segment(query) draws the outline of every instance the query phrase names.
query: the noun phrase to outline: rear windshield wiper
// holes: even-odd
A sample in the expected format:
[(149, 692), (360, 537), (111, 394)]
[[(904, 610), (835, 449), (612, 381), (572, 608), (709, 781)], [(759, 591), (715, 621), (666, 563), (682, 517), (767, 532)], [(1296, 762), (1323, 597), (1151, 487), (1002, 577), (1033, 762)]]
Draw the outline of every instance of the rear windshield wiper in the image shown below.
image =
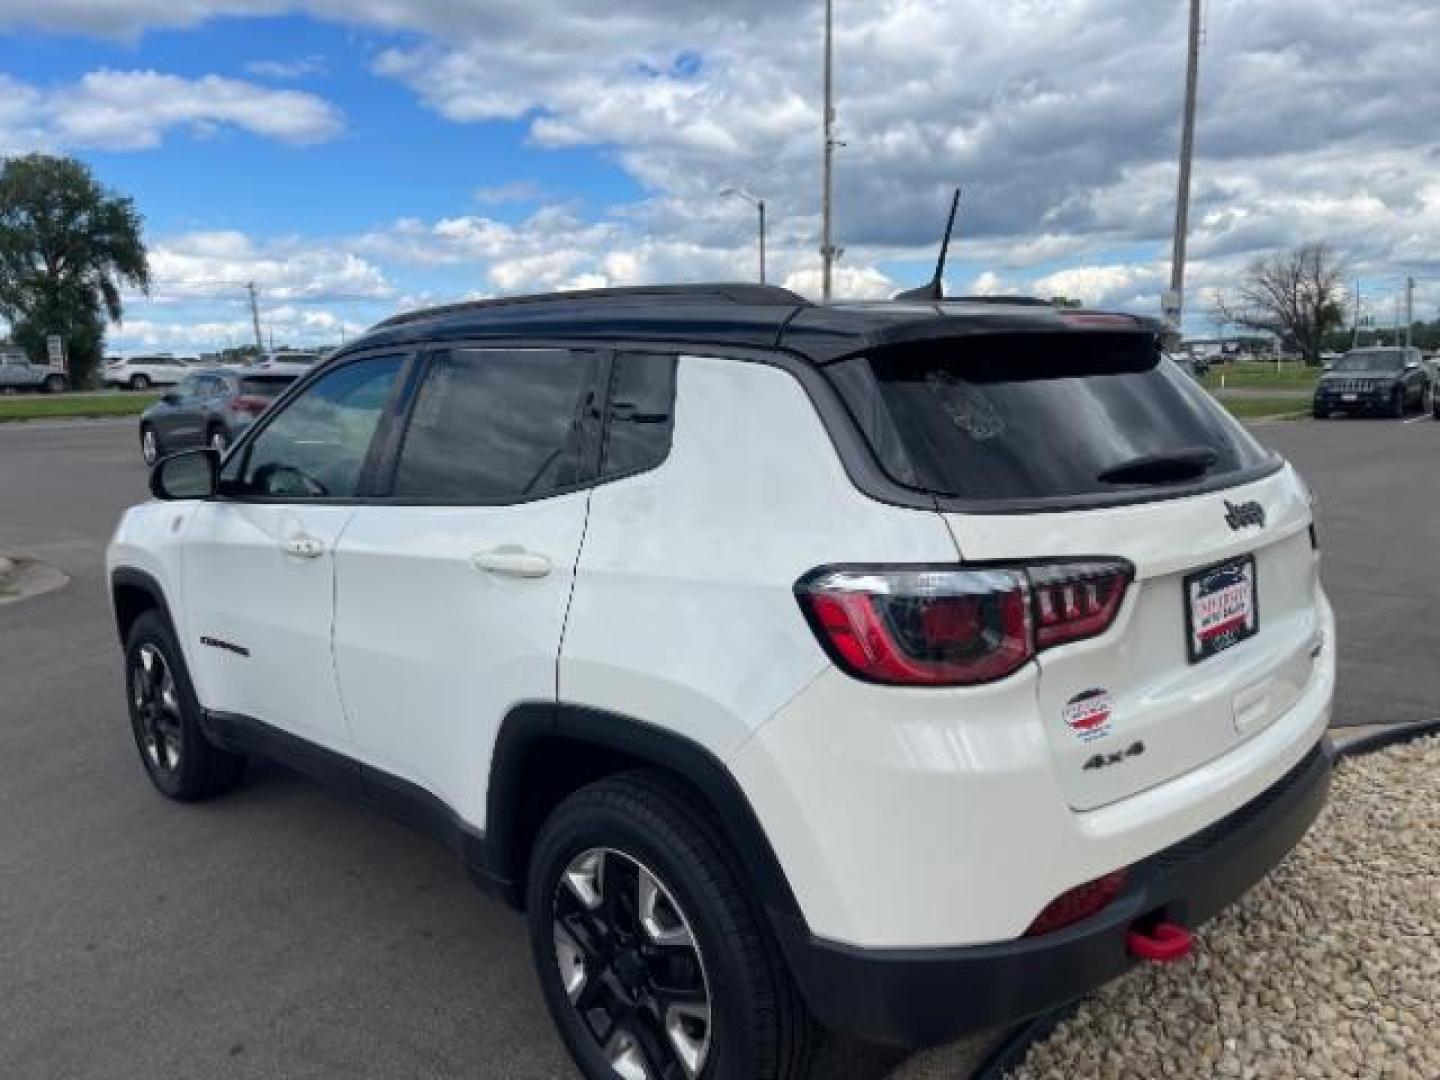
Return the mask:
[(1196, 479), (1205, 474), (1218, 460), (1217, 451), (1206, 447), (1190, 447), (1162, 453), (1142, 455), (1110, 467), (1098, 474), (1098, 480), (1103, 483), (1122, 484), (1160, 484), (1180, 482)]

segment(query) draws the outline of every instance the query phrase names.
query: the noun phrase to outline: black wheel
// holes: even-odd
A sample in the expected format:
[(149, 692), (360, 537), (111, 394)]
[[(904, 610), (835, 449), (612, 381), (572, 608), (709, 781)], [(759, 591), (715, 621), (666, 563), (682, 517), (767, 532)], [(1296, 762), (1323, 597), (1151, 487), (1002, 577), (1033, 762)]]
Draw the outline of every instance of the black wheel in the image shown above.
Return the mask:
[(749, 897), (725, 845), (701, 813), (659, 775), (640, 772), (621, 775), (582, 789), (560, 805), (541, 829), (531, 860), (527, 896), (532, 950), (548, 1006), (573, 1056), (589, 1080), (785, 1080), (803, 1075), (814, 1025)]
[(1403, 389), (1397, 388), (1392, 394), (1389, 411), (1392, 418), (1399, 419), (1403, 419), (1406, 414), (1406, 397)]
[(179, 651), (164, 617), (152, 610), (137, 618), (126, 641), (127, 695), (133, 731), (143, 764), (154, 784), (165, 796), (185, 802), (209, 798), (233, 787), (244, 773), (246, 757), (224, 751), (209, 742), (199, 727), (199, 706)]
[(128, 384), (131, 390), (140, 391), (148, 389), (151, 384), (151, 380), (146, 375), (140, 374), (135, 374), (130, 379)]
[(53, 374), (46, 377), (44, 384), (45, 390), (50, 393), (62, 393), (66, 388), (66, 380), (64, 376), (57, 374)]
[(1329, 414), (1328, 410), (1323, 405), (1315, 404), (1312, 410), (1313, 418), (1317, 420), (1323, 420), (1328, 418)]

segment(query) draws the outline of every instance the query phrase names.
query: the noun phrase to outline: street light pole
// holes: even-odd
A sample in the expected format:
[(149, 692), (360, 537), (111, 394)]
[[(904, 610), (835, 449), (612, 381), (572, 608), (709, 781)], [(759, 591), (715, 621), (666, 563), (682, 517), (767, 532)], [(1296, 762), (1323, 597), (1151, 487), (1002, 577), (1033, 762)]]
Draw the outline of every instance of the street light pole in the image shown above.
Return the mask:
[(759, 279), (761, 284), (765, 284), (767, 280), (766, 266), (767, 218), (767, 210), (766, 201), (741, 188), (726, 188), (721, 191), (721, 195), (732, 195), (743, 199), (755, 206), (758, 212), (759, 234)]
[(1413, 304), (1415, 281), (1414, 277), (1406, 277), (1406, 310), (1405, 345), (1407, 349), (1412, 346), (1413, 338)]
[(1185, 268), (1194, 137), (1197, 106), (1199, 54), (1202, 25), (1202, 0), (1191, 0), (1190, 9), (1188, 54), (1175, 229), (1173, 241), (1170, 294), (1167, 298), (1165, 315), (1175, 334), (1179, 336), (1183, 316)]
[(823, 127), (822, 202), (822, 239), (820, 252), (822, 259), (822, 299), (829, 301), (832, 295), (833, 264), (835, 257), (832, 228), (833, 198), (833, 161), (836, 142), (834, 136), (835, 113), (833, 103), (833, 0), (825, 0), (824, 41), (824, 104)]

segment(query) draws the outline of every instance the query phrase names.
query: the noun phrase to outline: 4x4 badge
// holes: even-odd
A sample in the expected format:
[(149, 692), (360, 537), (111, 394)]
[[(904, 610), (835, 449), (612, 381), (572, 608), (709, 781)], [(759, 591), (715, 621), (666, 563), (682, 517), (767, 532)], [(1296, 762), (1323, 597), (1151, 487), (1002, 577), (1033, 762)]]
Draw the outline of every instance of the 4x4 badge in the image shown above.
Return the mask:
[(1237, 504), (1232, 503), (1226, 500), (1227, 511), (1225, 519), (1232, 530), (1238, 531), (1249, 526), (1264, 527), (1266, 520), (1266, 513), (1263, 507), (1257, 502), (1253, 501)]

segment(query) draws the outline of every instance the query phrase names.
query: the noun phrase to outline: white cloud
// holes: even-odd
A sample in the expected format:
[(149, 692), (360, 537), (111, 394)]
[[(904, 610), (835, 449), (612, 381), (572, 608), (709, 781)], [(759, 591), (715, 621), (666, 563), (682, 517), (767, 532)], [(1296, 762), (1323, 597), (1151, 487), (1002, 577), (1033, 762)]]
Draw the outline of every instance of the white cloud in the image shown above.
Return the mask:
[(151, 299), (158, 303), (242, 297), (245, 284), (253, 281), (267, 302), (288, 301), (327, 302), (371, 300), (384, 301), (396, 293), (383, 270), (357, 253), (293, 237), (258, 245), (241, 232), (215, 231), (168, 236), (151, 245), (150, 258), (153, 281)]
[(304, 92), (266, 88), (250, 82), (213, 75), (190, 79), (149, 70), (105, 70), (90, 71), (73, 84), (39, 88), (0, 75), (0, 153), (56, 148), (136, 150), (158, 146), (169, 132), (178, 129), (203, 138), (227, 126), (291, 144), (305, 145), (334, 139), (344, 128), (339, 109), (318, 96)]
[(260, 60), (249, 62), (244, 66), (247, 72), (258, 77), (281, 80), (293, 80), (325, 75), (328, 71), (328, 63), (324, 56), (312, 54), (301, 58), (286, 60)]

